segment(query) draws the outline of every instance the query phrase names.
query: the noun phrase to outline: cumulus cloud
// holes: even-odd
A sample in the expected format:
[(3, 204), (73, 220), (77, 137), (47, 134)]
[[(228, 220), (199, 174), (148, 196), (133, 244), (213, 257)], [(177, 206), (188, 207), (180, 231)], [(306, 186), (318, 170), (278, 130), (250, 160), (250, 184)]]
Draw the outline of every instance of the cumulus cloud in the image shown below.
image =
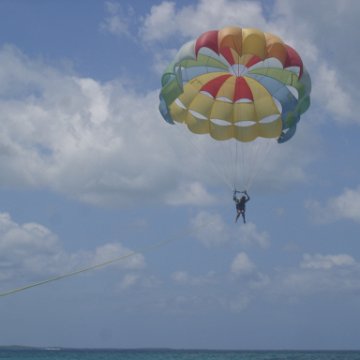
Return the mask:
[(207, 212), (208, 211), (201, 211), (191, 219), (191, 227), (196, 238), (207, 246), (215, 246), (223, 244), (231, 240), (239, 243), (244, 246), (258, 246), (261, 248), (266, 249), (270, 244), (270, 239), (269, 234), (265, 231), (260, 231), (254, 223), (249, 222), (245, 224), (241, 224), (240, 226), (234, 226), (232, 222), (230, 223), (225, 221), (220, 214)]
[(328, 270), (334, 267), (351, 266), (355, 265), (356, 263), (353, 257), (346, 254), (328, 255), (314, 254), (316, 255), (307, 254), (303, 254), (303, 260), (301, 263), (301, 268), (312, 269), (323, 269)]
[(193, 38), (210, 29), (219, 28), (224, 26), (240, 24), (245, 27), (252, 27), (256, 26), (263, 27), (264, 23), (263, 10), (259, 3), (251, 1), (244, 1), (240, 2), (228, 0), (201, 0), (194, 4), (177, 7), (174, 2), (168, 1), (164, 1), (158, 5), (154, 5), (151, 9), (149, 14), (144, 18), (143, 25), (140, 33), (145, 42), (163, 41), (175, 36), (182, 39)]
[[(172, 21), (175, 15), (175, 2), (163, 2), (159, 5), (154, 5), (151, 9), (149, 15), (145, 17), (143, 28), (141, 31), (144, 41), (153, 41), (160, 40), (165, 37), (169, 36), (176, 31), (177, 27), (175, 23)], [(163, 29), (167, 29), (167, 31), (163, 31)]]
[(214, 203), (215, 201), (214, 197), (210, 194), (206, 190), (201, 183), (197, 182), (193, 182), (188, 184), (179, 184), (178, 190), (177, 188), (174, 193), (167, 196), (167, 202), (172, 205), (182, 205), (186, 204), (193, 205), (208, 205)]
[(0, 278), (3, 282), (10, 281), (21, 278), (29, 281), (34, 279), (41, 280), (48, 276), (59, 275), (118, 258), (124, 257), (123, 261), (116, 262), (116, 265), (125, 270), (137, 270), (142, 269), (145, 265), (145, 260), (142, 254), (127, 256), (134, 253), (119, 243), (113, 243), (105, 244), (97, 248), (93, 251), (87, 251), (67, 252), (62, 246), (57, 236), (49, 229), (37, 223), (30, 223), (20, 224), (14, 221), (8, 213), (0, 213)]
[[(355, 0), (349, 0), (346, 4), (341, 0), (334, 0), (329, 8), (327, 0), (319, 0), (315, 2), (309, 0), (305, 0), (301, 3), (291, 2), (284, 0), (277, 0), (275, 3), (277, 13), (281, 17), (283, 22), (287, 22), (289, 27), (297, 30), (302, 29), (301, 36), (305, 33), (307, 42), (310, 36), (317, 49), (327, 54), (338, 65), (343, 65), (344, 59), (343, 55), (346, 53), (350, 59), (356, 57), (357, 51), (353, 44), (353, 38), (346, 36), (359, 29), (356, 15), (360, 9), (360, 4)], [(356, 65), (350, 61), (347, 65), (342, 67), (344, 77), (354, 72), (358, 74), (358, 70), (355, 69)], [(311, 7), (312, 11), (307, 11)], [(300, 17), (302, 21), (297, 21)], [(336, 43), (336, 49), (333, 48)]]
[(120, 3), (113, 1), (105, 1), (105, 7), (107, 15), (103, 21), (100, 25), (100, 29), (102, 30), (118, 36), (131, 36), (130, 28), (131, 22), (134, 17), (134, 11), (132, 7), (128, 6), (126, 9), (120, 5)]
[(270, 239), (268, 233), (264, 231), (259, 231), (254, 223), (248, 222), (240, 228), (239, 233), (240, 233), (239, 240), (243, 245), (250, 245), (252, 244), (260, 246), (261, 248), (265, 248), (269, 247), (270, 243)]
[(219, 299), (219, 306), (235, 312), (242, 310), (252, 303), (252, 299), (261, 297), (273, 299), (279, 297), (284, 301), (301, 301), (306, 297), (317, 296), (321, 294), (337, 294), (345, 292), (356, 293), (360, 290), (360, 267), (358, 263), (350, 254), (304, 254), (299, 266), (284, 268), (267, 269), (266, 273), (260, 271), (249, 255), (242, 250), (234, 258), (230, 265), (230, 272), (233, 276), (226, 279), (217, 274), (209, 276), (197, 277), (193, 276), (186, 271), (179, 271), (172, 274), (174, 282), (181, 285), (213, 285), (212, 279), (220, 286), (230, 279), (233, 288), (239, 288), (233, 284), (241, 281), (241, 291), (224, 294)]
[(305, 204), (306, 208), (310, 211), (312, 215), (312, 219), (321, 223), (332, 222), (341, 219), (347, 219), (351, 220), (355, 222), (360, 222), (360, 186), (354, 189), (345, 189), (342, 194), (336, 197), (330, 198), (323, 206), (320, 202), (312, 200), (308, 200)]
[(0, 213), (0, 278), (3, 280), (9, 280), (17, 274), (23, 276), (28, 273), (37, 274), (41, 274), (44, 268), (53, 269), (54, 263), (61, 261), (62, 253), (57, 237), (48, 228), (36, 223), (32, 223), (18, 224), (12, 220), (9, 214), (5, 213)]
[(219, 214), (210, 213), (206, 211), (200, 211), (196, 216), (191, 219), (191, 226), (197, 239), (201, 241), (205, 246), (214, 246), (222, 244), (230, 239), (230, 234), (227, 225)]
[(359, 266), (335, 266), (330, 269), (317, 268), (317, 269), (312, 268), (290, 269), (286, 272), (274, 276), (269, 292), (278, 296), (284, 297), (289, 299), (298, 300), (305, 296), (309, 296), (321, 293), (332, 293), (337, 294), (347, 292), (354, 292), (358, 293), (360, 289), (359, 272)]
[(357, 293), (360, 289), (360, 268), (359, 264), (353, 256), (344, 253), (336, 254), (313, 254), (305, 253), (298, 266), (286, 268), (278, 268), (273, 272), (267, 274), (265, 280), (257, 291), (261, 291), (264, 296), (279, 297), (288, 301), (301, 301), (304, 297), (313, 296), (317, 296), (320, 294), (326, 294)]
[[(170, 144), (168, 126), (160, 118), (157, 108), (154, 104), (158, 101), (156, 92), (150, 92), (140, 97), (143, 106), (139, 107), (139, 95), (123, 86), (121, 82), (102, 84), (90, 78), (82, 78), (62, 72), (39, 61), (31, 59), (13, 47), (5, 47), (0, 50), (0, 106), (0, 114), (2, 121), (0, 127), (1, 168), (0, 182), (2, 186), (38, 187), (45, 186), (56, 191), (62, 192), (84, 201), (96, 204), (115, 204), (133, 203), (135, 197), (150, 198), (163, 198), (183, 181), (179, 173), (186, 174), (182, 169), (182, 160), (173, 161), (176, 151), (186, 154), (181, 143)], [(188, 187), (192, 195), (205, 196), (198, 185)], [(186, 196), (186, 189), (182, 188), (182, 195)], [(180, 165), (178, 169), (174, 168), (173, 163)]]
[[(238, 289), (238, 285), (233, 285), (241, 281), (241, 290), (223, 294), (217, 297), (218, 306), (234, 312), (241, 311), (251, 304), (252, 300), (259, 297), (272, 299), (280, 297), (284, 301), (301, 301), (306, 297), (318, 296), (320, 294), (337, 294), (345, 292), (356, 293), (360, 290), (360, 266), (354, 258), (347, 254), (304, 254), (301, 263), (296, 267), (268, 269), (266, 273), (261, 272), (248, 254), (241, 250), (234, 258), (230, 265), (230, 272), (233, 276), (225, 278), (218, 274), (213, 273), (200, 276), (195, 276), (186, 271), (176, 271), (171, 276), (175, 284), (186, 286), (190, 285), (195, 286), (201, 285), (202, 297), (209, 293), (213, 297), (213, 292), (208, 291), (215, 282), (219, 288), (229, 280), (233, 289)], [(196, 286), (192, 295), (196, 296)], [(185, 302), (187, 297), (183, 296)]]
[(137, 274), (133, 274), (133, 273), (131, 274), (126, 274), (123, 278), (120, 284), (120, 286), (123, 290), (124, 289), (134, 286), (137, 283), (139, 279), (139, 275)]
[(252, 273), (255, 269), (256, 267), (254, 263), (253, 263), (245, 252), (240, 252), (235, 258), (232, 263), (231, 266), (231, 272), (237, 275), (244, 275)]
[[(265, 22), (264, 18), (262, 14), (263, 10), (259, 3), (251, 1), (244, 1), (240, 2), (225, 0), (201, 0), (190, 5), (181, 5), (171, 1), (164, 1), (156, 5), (152, 6), (149, 12), (142, 20), (138, 36), (140, 41), (147, 47), (154, 51), (154, 61), (153, 68), (157, 73), (162, 73), (176, 54), (178, 48), (185, 42), (198, 36), (203, 32), (213, 29), (220, 28), (224, 26), (241, 24), (244, 26), (252, 27), (257, 26), (262, 28)], [(164, 49), (164, 43), (169, 47)], [(223, 16), (217, 16), (220, 12)], [(160, 45), (161, 51), (158, 51)]]
[(335, 120), (339, 122), (357, 122), (359, 121), (357, 117), (353, 117), (352, 94), (343, 88), (341, 74), (328, 64), (324, 63), (319, 65), (317, 72), (314, 76), (316, 76), (316, 80), (313, 87), (313, 94), (328, 112), (333, 114)]
[(92, 254), (93, 259), (92, 261), (94, 265), (96, 264), (103, 263), (109, 260), (119, 258), (124, 258), (121, 262), (121, 266), (126, 269), (140, 269), (145, 266), (144, 257), (142, 254), (135, 254), (130, 250), (119, 243), (109, 243), (96, 248), (94, 254)]
[[(311, 74), (313, 86), (312, 96), (313, 104), (321, 106), (321, 111), (316, 113), (316, 117), (328, 122), (329, 116), (337, 122), (347, 124), (353, 123), (360, 124), (360, 120), (357, 115), (359, 111), (359, 97), (356, 90), (357, 84), (360, 79), (360, 73), (355, 61), (347, 61), (344, 66), (344, 53), (348, 59), (354, 59), (358, 56), (356, 47), (353, 46), (353, 38), (347, 34), (357, 33), (359, 29), (355, 14), (360, 11), (360, 4), (355, 0), (350, 0), (345, 4), (340, 0), (334, 0), (330, 8), (325, 0), (314, 1), (306, 0), (300, 3), (283, 0), (275, 1), (274, 23), (287, 32), (282, 35), (292, 38), (297, 48), (302, 55)], [(313, 10), (308, 11), (309, 7)]]

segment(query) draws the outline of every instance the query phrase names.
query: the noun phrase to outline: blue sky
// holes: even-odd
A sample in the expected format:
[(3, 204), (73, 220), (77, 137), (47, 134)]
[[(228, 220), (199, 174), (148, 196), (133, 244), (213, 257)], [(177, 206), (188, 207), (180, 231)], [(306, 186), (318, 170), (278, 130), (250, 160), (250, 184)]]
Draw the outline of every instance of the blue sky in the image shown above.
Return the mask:
[[(236, 1), (224, 0), (190, 1), (19, 1), (2, 0), (0, 6), (0, 159), (0, 290), (5, 291), (90, 266), (168, 241), (166, 245), (136, 255), (107, 267), (0, 298), (0, 345), (17, 344), (40, 346), (101, 347), (149, 347), (258, 349), (281, 348), (306, 349), (358, 348), (360, 329), (360, 171), (358, 161), (360, 126), (358, 84), (360, 80), (358, 63), (359, 49), (354, 39), (359, 30), (358, 19), (360, 4), (356, 1)], [(248, 224), (234, 224), (235, 211), (231, 192), (215, 173), (206, 154), (209, 144), (205, 141), (202, 152), (192, 147), (182, 132), (165, 123), (157, 110), (161, 73), (183, 43), (210, 29), (216, 29), (228, 25), (259, 28), (278, 35), (298, 50), (312, 78), (311, 108), (302, 116), (296, 135), (289, 142), (270, 150), (252, 186), (247, 211)]]

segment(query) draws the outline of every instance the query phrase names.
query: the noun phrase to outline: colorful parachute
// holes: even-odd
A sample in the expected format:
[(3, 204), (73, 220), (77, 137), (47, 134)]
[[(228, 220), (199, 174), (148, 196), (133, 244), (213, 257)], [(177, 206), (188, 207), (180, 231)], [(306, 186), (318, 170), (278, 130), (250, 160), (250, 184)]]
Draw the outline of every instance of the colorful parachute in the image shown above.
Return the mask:
[(226, 27), (220, 30), (209, 31), (182, 46), (174, 60), (162, 75), (162, 88), (160, 94), (160, 112), (166, 121), (173, 124), (174, 122), (186, 124), (190, 131), (197, 134), (209, 134), (214, 140), (225, 140), (234, 139), (244, 143), (252, 142), (258, 138), (275, 139), (279, 144), (289, 140), (294, 134), (301, 115), (308, 109), (310, 102), (311, 81), (300, 57), (296, 51), (276, 36), (253, 28)]

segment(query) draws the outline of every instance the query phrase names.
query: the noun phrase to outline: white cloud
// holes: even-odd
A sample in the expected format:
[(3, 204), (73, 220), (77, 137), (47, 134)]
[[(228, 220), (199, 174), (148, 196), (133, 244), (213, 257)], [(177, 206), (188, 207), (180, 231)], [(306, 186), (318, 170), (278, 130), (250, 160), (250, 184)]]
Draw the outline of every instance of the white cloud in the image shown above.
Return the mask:
[[(326, 53), (329, 58), (337, 64), (342, 66), (342, 73), (347, 76), (352, 73), (356, 72), (356, 62), (348, 61), (344, 67), (344, 54), (346, 53), (350, 60), (356, 58), (358, 53), (357, 48), (353, 46), (353, 39), (347, 34), (356, 33), (360, 27), (357, 21), (357, 15), (360, 10), (360, 3), (356, 0), (349, 0), (345, 2), (342, 0), (333, 0), (330, 7), (327, 0), (319, 0), (315, 2), (310, 0), (305, 0), (300, 3), (296, 2), (290, 2), (286, 0), (276, 0), (276, 11), (283, 21), (288, 23), (289, 30), (298, 31), (301, 29), (300, 35), (305, 35), (305, 40), (308, 41), (310, 36), (313, 43), (320, 52)], [(307, 11), (311, 7), (312, 11)], [(301, 17), (301, 21), (297, 20)]]
[(115, 35), (120, 36), (124, 35), (126, 36), (130, 36), (130, 25), (134, 15), (134, 10), (130, 6), (125, 10), (118, 2), (112, 1), (106, 1), (105, 4), (107, 15), (106, 17), (100, 25), (100, 30), (106, 31)]
[(9, 214), (5, 213), (0, 213), (0, 279), (6, 280), (10, 279), (16, 275), (25, 277), (27, 273), (36, 274), (41, 274), (45, 267), (51, 272), (55, 265), (61, 258), (61, 249), (56, 236), (48, 229), (37, 223), (32, 223), (18, 224), (12, 220)]
[(351, 189), (345, 189), (343, 193), (339, 196), (333, 199), (331, 199), (329, 203), (330, 209), (334, 209), (341, 217), (350, 219), (354, 221), (360, 222), (360, 185), (358, 188), (353, 190)]
[(352, 96), (342, 86), (341, 74), (337, 72), (335, 68), (331, 68), (329, 64), (319, 64), (317, 71), (317, 73), (313, 75), (317, 77), (313, 87), (313, 96), (318, 99), (319, 102), (328, 112), (333, 114), (334, 118), (339, 122), (359, 122), (358, 118), (353, 116)]
[[(163, 2), (159, 5), (155, 5), (151, 8), (150, 13), (144, 20), (143, 30), (141, 30), (142, 36), (145, 42), (148, 41), (160, 40), (165, 37), (169, 36), (176, 31), (176, 25), (173, 20), (175, 15), (175, 2)], [(163, 30), (166, 29), (166, 31)]]
[(229, 25), (235, 25), (240, 24), (244, 27), (263, 27), (264, 21), (261, 5), (259, 3), (251, 1), (244, 1), (240, 2), (227, 0), (200, 0), (196, 4), (179, 7), (177, 8), (174, 2), (164, 1), (158, 5), (154, 5), (151, 9), (150, 14), (145, 17), (142, 28), (140, 32), (144, 42), (150, 42), (166, 40), (174, 36), (182, 39), (193, 38), (210, 29), (214, 29)]
[(319, 294), (341, 294), (347, 292), (353, 292), (357, 293), (360, 289), (360, 267), (357, 261), (349, 254), (303, 254), (303, 257), (298, 267), (290, 268), (277, 268), (274, 274), (271, 275), (271, 280), (268, 284), (269, 286), (262, 288), (264, 294), (268, 294), (272, 296), (277, 296), (290, 301), (299, 301), (306, 296), (313, 296)]
[(122, 278), (118, 284), (117, 287), (119, 291), (127, 290), (133, 288), (158, 288), (162, 283), (158, 278), (152, 275), (145, 275), (147, 274), (137, 272), (137, 273), (132, 272), (130, 273), (126, 273)]
[(268, 233), (264, 231), (259, 231), (254, 223), (248, 222), (246, 224), (242, 224), (239, 230), (239, 241), (244, 245), (252, 245), (252, 244), (260, 246), (261, 248), (265, 248), (269, 247), (270, 243), (270, 241)]
[(123, 289), (129, 288), (137, 283), (139, 279), (139, 275), (137, 274), (126, 274), (123, 278), (120, 284), (120, 287)]
[(334, 267), (352, 266), (356, 264), (355, 259), (351, 256), (346, 254), (328, 255), (314, 254), (316, 255), (307, 254), (303, 254), (303, 260), (301, 263), (301, 267), (307, 269), (323, 269), (328, 270)]
[[(220, 274), (210, 274), (203, 276), (194, 276), (186, 271), (177, 271), (171, 275), (174, 282), (180, 285), (203, 285), (201, 289), (203, 297), (208, 296), (207, 291), (215, 282), (220, 289), (221, 295), (217, 297), (218, 306), (234, 312), (241, 311), (249, 305), (254, 298), (266, 298), (274, 300), (279, 297), (285, 302), (298, 302), (309, 296), (317, 296), (321, 294), (337, 294), (354, 292), (356, 295), (360, 289), (359, 265), (352, 256), (345, 254), (333, 254), (329, 255), (315, 254), (304, 254), (299, 267), (282, 268), (276, 267), (266, 273), (259, 272), (257, 267), (248, 254), (242, 251), (236, 255), (230, 266), (231, 277), (221, 278)], [(221, 293), (221, 287), (225, 284), (236, 291)], [(197, 288), (193, 289), (195, 297)]]
[(359, 268), (356, 264), (349, 266), (334, 266), (330, 268), (312, 268), (290, 269), (284, 269), (273, 277), (271, 285), (267, 290), (271, 294), (294, 301), (298, 301), (305, 296), (311, 296), (317, 294), (324, 294), (329, 293), (338, 294), (348, 292), (354, 292), (358, 293), (360, 289), (359, 272)]
[(134, 254), (131, 250), (124, 247), (120, 244), (105, 244), (97, 248), (93, 251), (79, 251), (71, 253), (62, 248), (61, 244), (56, 235), (47, 228), (37, 223), (31, 223), (19, 224), (12, 220), (10, 215), (6, 213), (0, 213), (0, 279), (4, 282), (18, 279), (31, 280), (44, 280), (46, 277), (68, 273), (119, 258), (124, 257), (123, 261), (119, 261), (115, 264), (124, 270), (137, 270), (142, 269), (145, 265), (145, 261), (143, 255), (138, 254), (127, 257), (130, 254)]
[(214, 203), (215, 201), (214, 197), (208, 193), (201, 183), (197, 182), (186, 184), (180, 184), (173, 194), (169, 194), (167, 197), (167, 202), (172, 205), (208, 205)]
[(103, 263), (109, 260), (118, 258), (122, 258), (124, 259), (120, 262), (118, 264), (127, 269), (142, 269), (145, 265), (144, 256), (141, 254), (137, 254), (129, 249), (125, 248), (122, 244), (118, 243), (109, 243), (98, 247), (97, 247), (93, 255), (93, 265)]
[(214, 214), (204, 211), (200, 211), (196, 216), (191, 219), (191, 225), (197, 239), (201, 241), (205, 246), (215, 246), (220, 245), (226, 242), (230, 239), (230, 235), (229, 230), (222, 218), (220, 214)]
[(1, 168), (0, 181), (1, 186), (46, 186), (54, 190), (65, 193), (87, 202), (120, 204), (133, 201), (134, 197), (157, 197), (171, 188), (177, 186), (176, 171), (169, 173), (168, 168), (173, 169), (172, 149), (181, 149), (180, 144), (171, 147), (163, 132), (167, 133), (168, 127), (161, 119), (157, 109), (157, 92), (150, 92), (141, 99), (142, 107), (138, 106), (139, 100), (138, 96), (120, 83), (110, 83), (103, 85), (91, 79), (86, 79), (68, 75), (39, 62), (31, 60), (12, 47), (6, 47), (0, 50), (0, 77), (2, 81), (0, 85), (0, 114), (2, 121), (0, 127)]
[(356, 222), (360, 222), (360, 186), (355, 189), (345, 189), (343, 193), (336, 197), (331, 198), (327, 201), (325, 205), (322, 205), (318, 202), (313, 200), (309, 200), (304, 204), (310, 211), (312, 215), (312, 219), (319, 222), (328, 222), (335, 221), (341, 219), (348, 219)]
[(278, 0), (275, 4), (275, 13), (274, 22), (287, 31), (282, 34), (288, 38), (293, 38), (296, 46), (303, 58), (312, 78), (313, 88), (311, 97), (314, 105), (319, 105), (320, 109), (316, 114), (312, 111), (314, 120), (321, 119), (328, 122), (330, 117), (339, 123), (355, 123), (360, 124), (360, 119), (358, 115), (360, 107), (357, 85), (360, 79), (360, 73), (356, 61), (351, 60), (358, 57), (358, 49), (353, 43), (353, 38), (349, 34), (358, 33), (359, 25), (356, 19), (356, 15), (360, 10), (360, 3), (355, 0), (350, 0), (345, 3), (341, 0), (333, 0), (331, 7), (326, 0), (313, 1), (307, 0), (301, 2)]
[(225, 243), (231, 240), (239, 243), (244, 246), (258, 246), (264, 249), (268, 248), (270, 244), (270, 239), (269, 234), (265, 231), (259, 231), (254, 223), (248, 222), (245, 224), (234, 224), (233, 220), (235, 217), (231, 219), (231, 222), (226, 222), (220, 214), (207, 212), (208, 211), (201, 211), (191, 219), (191, 226), (195, 236), (199, 240), (206, 246), (217, 246)]
[(237, 275), (246, 275), (252, 273), (255, 269), (256, 267), (254, 263), (253, 263), (245, 252), (240, 252), (234, 259), (231, 265), (231, 272)]

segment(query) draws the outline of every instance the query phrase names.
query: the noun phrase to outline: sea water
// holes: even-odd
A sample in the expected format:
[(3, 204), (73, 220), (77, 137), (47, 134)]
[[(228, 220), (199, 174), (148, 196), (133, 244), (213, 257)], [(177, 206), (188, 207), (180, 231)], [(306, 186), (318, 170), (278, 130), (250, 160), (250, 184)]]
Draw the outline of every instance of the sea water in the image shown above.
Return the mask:
[(59, 349), (46, 349), (44, 350), (0, 350), (0, 360), (9, 360), (339, 360), (360, 360), (360, 351), (223, 351), (189, 350), (81, 350)]

